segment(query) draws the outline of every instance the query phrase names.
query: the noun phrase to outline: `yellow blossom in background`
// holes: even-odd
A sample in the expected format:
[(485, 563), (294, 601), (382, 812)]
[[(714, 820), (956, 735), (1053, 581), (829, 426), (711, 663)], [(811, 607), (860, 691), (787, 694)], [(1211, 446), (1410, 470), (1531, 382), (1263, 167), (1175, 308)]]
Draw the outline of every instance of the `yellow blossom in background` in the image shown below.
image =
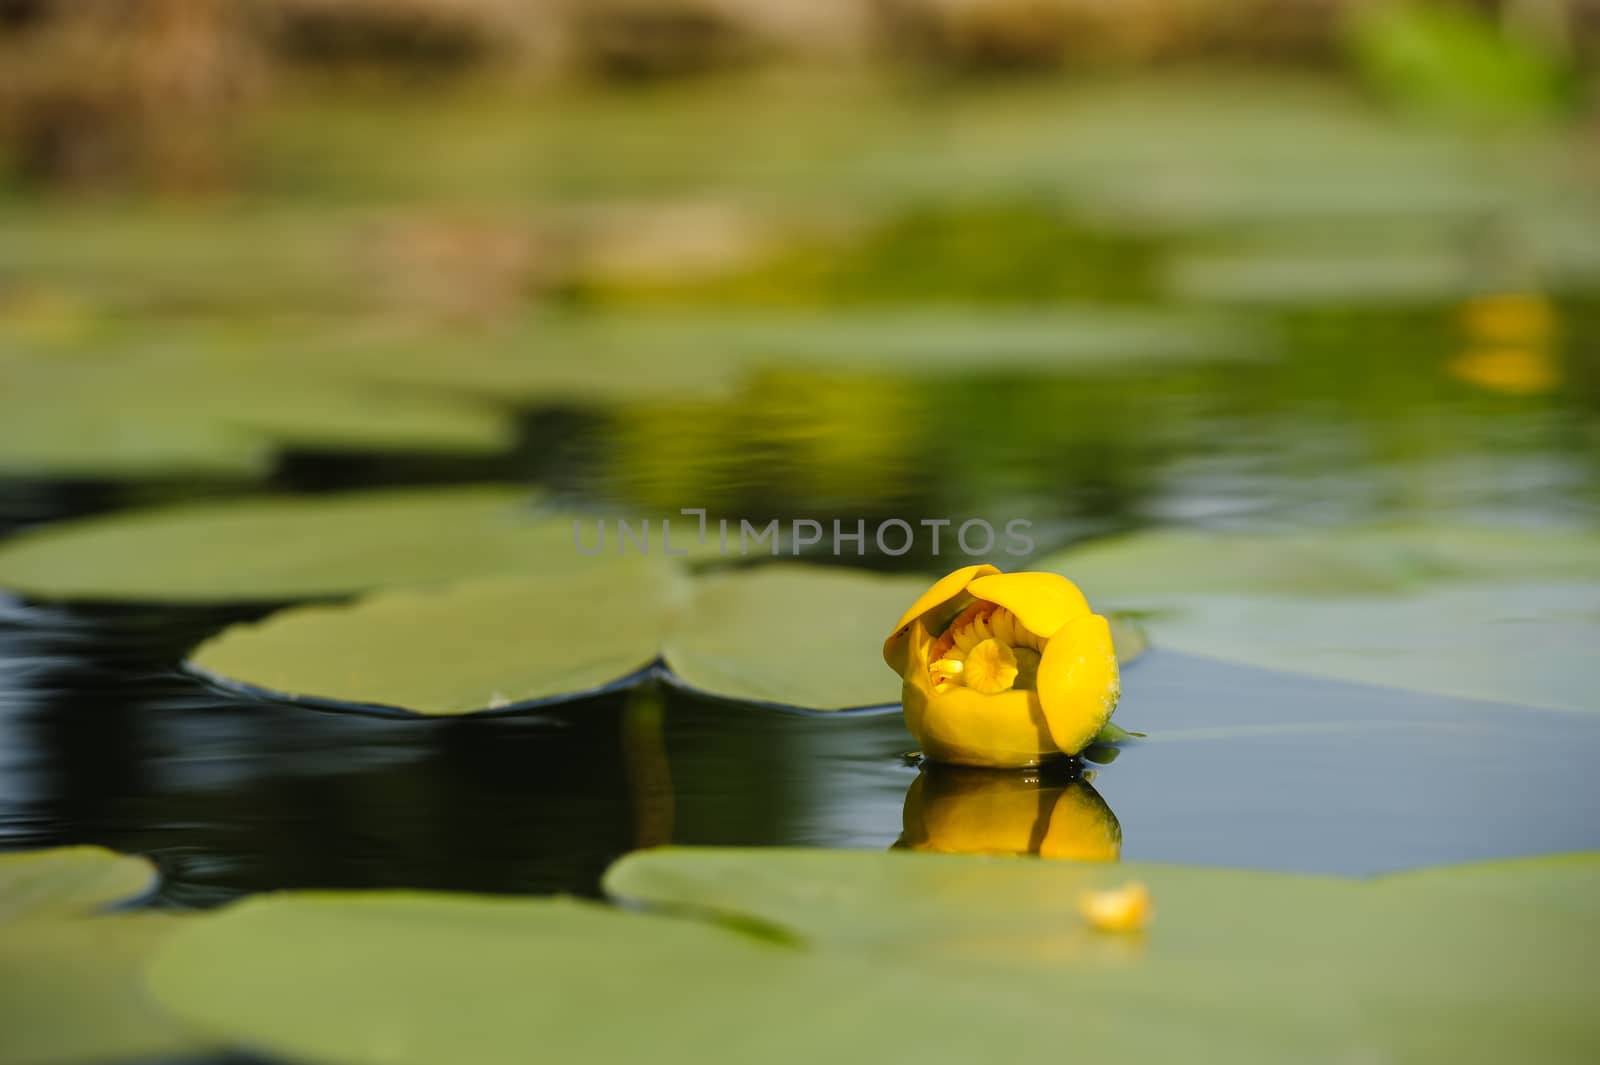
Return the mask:
[(1559, 320), (1555, 307), (1543, 295), (1524, 293), (1499, 293), (1468, 300), (1459, 311), (1459, 324), (1467, 346), (1446, 367), (1452, 377), (1483, 389), (1511, 396), (1536, 395), (1551, 391), (1561, 383), (1562, 377), (1554, 346), (1559, 334)]
[(1097, 931), (1116, 933), (1136, 932), (1146, 928), (1153, 916), (1153, 906), (1149, 889), (1141, 882), (1131, 882), (1119, 888), (1085, 892), (1079, 899), (1079, 909), (1085, 920)]
[(1555, 388), (1561, 381), (1560, 369), (1551, 352), (1541, 348), (1504, 348), (1500, 349), (1470, 350), (1456, 357), (1449, 365), (1450, 374), (1458, 379), (1489, 391), (1516, 396), (1544, 394)]
[(941, 579), (906, 611), (883, 646), (884, 660), (903, 677), (902, 700), (907, 726), (930, 760), (966, 765), (1008, 768), (1032, 766), (1054, 756), (1078, 754), (1105, 727), (1120, 697), (1120, 677), (1108, 622), (1092, 611), (1078, 588), (1063, 576), (1047, 573), (1001, 573), (995, 566), (979, 565), (962, 568)]
[(1559, 320), (1555, 307), (1546, 297), (1535, 293), (1496, 293), (1468, 299), (1460, 308), (1459, 319), (1462, 333), (1470, 343), (1487, 345), (1502, 344), (1519, 346), (1544, 345), (1552, 341), (1558, 332)]

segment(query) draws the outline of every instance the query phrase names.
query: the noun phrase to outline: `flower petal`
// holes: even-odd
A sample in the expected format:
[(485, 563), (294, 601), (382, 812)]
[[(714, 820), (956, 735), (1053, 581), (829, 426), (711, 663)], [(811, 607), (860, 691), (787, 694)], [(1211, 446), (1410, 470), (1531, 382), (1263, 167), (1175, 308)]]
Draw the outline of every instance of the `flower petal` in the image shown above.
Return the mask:
[(954, 764), (1003, 768), (1032, 766), (1060, 753), (1051, 737), (1037, 694), (1031, 691), (1015, 689), (997, 694), (983, 694), (955, 684), (936, 695), (932, 692), (924, 670), (911, 671), (902, 688), (906, 724), (929, 759)]
[[(974, 578), (1000, 573), (993, 565), (981, 564), (957, 569), (939, 580), (903, 614), (883, 646), (883, 656), (886, 663), (903, 677), (906, 672), (905, 650), (911, 622), (940, 609), (963, 595)], [(949, 612), (952, 618), (959, 611), (964, 602)], [(930, 631), (942, 631), (943, 625), (930, 626)]]
[(1052, 739), (1061, 751), (1075, 755), (1088, 745), (1110, 717), (1120, 696), (1120, 678), (1108, 622), (1103, 616), (1090, 614), (1067, 623), (1049, 640), (1042, 655), (1037, 674), (1038, 694)]
[(1060, 574), (1032, 572), (981, 575), (967, 586), (967, 591), (976, 598), (995, 603), (1011, 611), (1029, 631), (1043, 638), (1051, 638), (1064, 624), (1091, 613), (1091, 608), (1075, 584)]

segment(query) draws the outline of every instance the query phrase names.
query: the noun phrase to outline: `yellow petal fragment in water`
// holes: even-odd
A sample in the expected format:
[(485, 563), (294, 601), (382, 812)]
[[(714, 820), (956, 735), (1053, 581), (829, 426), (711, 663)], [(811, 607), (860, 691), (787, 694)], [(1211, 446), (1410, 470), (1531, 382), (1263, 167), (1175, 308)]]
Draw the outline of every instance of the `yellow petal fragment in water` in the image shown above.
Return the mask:
[(1063, 576), (1050, 573), (1023, 572), (1007, 574), (997, 573), (978, 577), (970, 582), (967, 591), (976, 598), (997, 604), (1012, 612), (1020, 623), (1037, 636), (1048, 638), (1073, 619), (1092, 613), (1089, 605), (1077, 586)]
[(1116, 889), (1085, 892), (1079, 899), (1079, 911), (1092, 928), (1102, 932), (1123, 933), (1140, 931), (1148, 925), (1153, 915), (1153, 906), (1148, 888), (1141, 882), (1132, 882)]
[(1111, 716), (1120, 697), (1120, 676), (1108, 622), (1103, 616), (1090, 614), (1068, 623), (1051, 638), (1042, 655), (1036, 676), (1039, 699), (1052, 739), (1060, 751), (1075, 755), (1091, 742)]

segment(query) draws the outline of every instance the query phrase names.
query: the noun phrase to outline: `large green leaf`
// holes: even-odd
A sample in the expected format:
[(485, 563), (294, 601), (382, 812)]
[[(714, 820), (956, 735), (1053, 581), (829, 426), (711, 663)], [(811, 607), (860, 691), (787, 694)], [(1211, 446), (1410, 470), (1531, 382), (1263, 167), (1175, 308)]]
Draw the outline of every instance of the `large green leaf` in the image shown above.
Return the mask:
[[(897, 704), (901, 682), (884, 665), (881, 648), (896, 618), (930, 586), (929, 578), (873, 575), (846, 569), (799, 565), (780, 565), (698, 579), (692, 607), (667, 643), (663, 654), (673, 679), (685, 687), (729, 700), (830, 710)], [(1117, 618), (1114, 631), (1120, 659), (1126, 664), (1143, 648), (1141, 633), (1130, 621)]]
[(0, 924), (26, 919), (83, 915), (148, 892), (157, 880), (156, 868), (145, 858), (120, 854), (95, 846), (78, 846), (0, 854)]
[(146, 960), (181, 927), (197, 919), (157, 913), (138, 913), (79, 919), (46, 918), (7, 925), (0, 937), (0, 1059), (11, 1065), (91, 1065), (95, 1063), (156, 1060), (203, 1054), (215, 1047), (152, 1003), (140, 977)]
[(1591, 650), (1600, 634), (1600, 542), (1584, 533), (1411, 528), (1334, 532), (1318, 536), (1251, 537), (1187, 532), (1153, 532), (1063, 553), (1040, 562), (1077, 580), (1096, 602), (1149, 612), (1145, 620), (1158, 647), (1255, 665), (1462, 697), (1555, 708), (1600, 709), (1593, 694), (1600, 676)]
[[(317, 704), (401, 709), (426, 714), (458, 714), (589, 694), (664, 659), (669, 682), (717, 698), (823, 711), (897, 704), (900, 682), (881, 660), (881, 644), (897, 616), (929, 585), (926, 578), (888, 577), (829, 567), (782, 564), (684, 581), (660, 559), (610, 555), (606, 565), (546, 576), (487, 579), (426, 592), (394, 591), (347, 604), (285, 610), (259, 623), (235, 625), (196, 650), (188, 665), (221, 684)], [(1117, 620), (1116, 637), (1125, 661), (1143, 648), (1141, 633), (1129, 621)]]
[(447, 716), (503, 708), (521, 708), (555, 699), (593, 694), (652, 665), (657, 659), (661, 636), (687, 593), (681, 576), (660, 561), (629, 556), (612, 565), (538, 577), (507, 576), (481, 579), (432, 590), (405, 589), (376, 594), (351, 604), (306, 606), (278, 613), (259, 623), (235, 626), (200, 646), (189, 660), (190, 667), (223, 685), (264, 692), (308, 703)]
[(1566, 583), (1475, 583), (1424, 588), (1404, 597), (1348, 597), (1302, 601), (1271, 597), (1222, 596), (1173, 598), (1149, 622), (1156, 645), (1188, 653), (1264, 667), (1459, 697), (1557, 709), (1600, 710), (1600, 666), (1592, 651), (1600, 642), (1600, 582), (1578, 581)]
[(386, 450), (489, 454), (507, 450), (515, 441), (515, 423), (502, 408), (447, 395), (338, 379), (287, 359), (260, 366), (232, 365), (211, 360), (129, 356), (122, 358), (14, 359), (0, 363), (6, 386), (0, 392), (0, 473), (31, 476), (126, 478), (191, 474), (249, 476), (265, 472), (276, 447), (295, 446), (332, 450)]
[[(0, 586), (44, 598), (164, 601), (282, 600), (353, 592), (391, 585), (417, 585), (492, 573), (522, 575), (607, 567), (617, 560), (614, 535), (603, 553), (582, 556), (575, 547), (573, 518), (541, 512), (528, 492), (510, 486), (368, 492), (182, 505), (95, 518), (44, 527), (0, 544)], [(597, 536), (593, 521), (581, 528), (585, 546)]]
[(1342, 307), (1432, 304), (1467, 298), (1483, 288), (1489, 278), (1470, 258), (1422, 249), (1396, 252), (1377, 245), (1332, 251), (1322, 248), (1246, 248), (1181, 255), (1169, 267), (1167, 278), (1170, 291), (1179, 298), (1227, 304)]
[(1222, 533), (1190, 530), (1155, 530), (1085, 545), (1041, 559), (1038, 567), (1068, 573), (1093, 601), (1153, 600), (1172, 595), (1277, 595), (1305, 597), (1401, 592), (1430, 582), (1457, 579), (1516, 579), (1584, 577), (1600, 571), (1600, 537), (1582, 531), (1539, 531), (1448, 526), (1402, 526), (1346, 529), (1275, 535)]
[[(1166, 1060), (1215, 1038), (1239, 1061), (1329, 1060), (1350, 1044), (1321, 1003), (1295, 1016), (1172, 1005), (1157, 1018), (1143, 1015), (1145, 1005), (1100, 991), (1093, 972), (1019, 970), (1014, 979), (980, 979), (964, 964), (887, 965), (843, 951), (808, 951), (710, 924), (605, 909), (586, 903), (397, 894), (309, 895), (251, 899), (195, 924), (155, 959), (149, 984), (164, 1006), (208, 1032), (289, 1060), (347, 1065), (510, 1065), (531, 1060), (573, 1062), (811, 1063), (829, 1059), (889, 1063), (1030, 1062), (1069, 1043), (1075, 1052), (1105, 1062)], [(844, 885), (836, 885), (835, 902), (851, 903)]]
[(778, 565), (697, 580), (692, 607), (664, 647), (664, 657), (674, 679), (685, 687), (732, 700), (831, 710), (898, 703), (901, 682), (883, 662), (881, 646), (895, 620), (929, 585), (926, 578), (870, 575), (844, 569), (799, 565)]
[[(1587, 1000), (1600, 963), (1585, 946), (1600, 926), (1594, 906), (1544, 906), (1544, 897), (1589, 898), (1600, 875), (1600, 855), (1364, 881), (1138, 864), (1112, 865), (844, 852), (667, 849), (628, 856), (607, 873), (606, 889), (623, 900), (767, 927), (822, 953), (842, 952), (929, 972), (960, 971), (963, 986), (1047, 989), (1065, 1007), (1084, 987), (1115, 997), (1154, 1030), (1201, 1007), (1218, 1027), (1203, 1044), (1218, 1045), (1229, 1017), (1243, 1013), (1264, 1024), (1299, 1023), (1324, 1032), (1288, 1057), (1349, 1054), (1394, 1061), (1500, 1061), (1537, 1046), (1541, 1061), (1586, 1061), (1600, 1044), (1600, 1027)], [(1133, 879), (1150, 885), (1158, 914), (1147, 934), (1119, 939), (1090, 931), (1075, 911), (1079, 893)], [(1111, 1051), (1112, 1060), (1126, 1057), (1127, 1045)], [(1487, 881), (1506, 892), (1474, 890)]]
[(1024, 369), (1042, 372), (1126, 363), (1138, 357), (1157, 361), (1249, 356), (1259, 349), (1256, 332), (1237, 320), (1212, 314), (1079, 307), (1045, 312), (974, 308), (761, 312), (635, 312), (598, 316), (577, 334), (594, 342), (660, 354), (726, 352), (750, 365), (846, 365), (854, 369), (930, 371)]

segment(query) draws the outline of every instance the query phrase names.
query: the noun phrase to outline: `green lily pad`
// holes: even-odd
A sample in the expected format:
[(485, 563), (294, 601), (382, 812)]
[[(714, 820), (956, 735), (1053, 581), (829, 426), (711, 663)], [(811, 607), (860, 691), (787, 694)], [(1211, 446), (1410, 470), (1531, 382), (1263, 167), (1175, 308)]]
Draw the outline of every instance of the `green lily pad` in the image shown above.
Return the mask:
[(1566, 583), (1475, 583), (1425, 588), (1402, 598), (1359, 597), (1299, 602), (1270, 597), (1208, 597), (1171, 600), (1169, 611), (1148, 619), (1157, 645), (1182, 652), (1258, 666), (1457, 697), (1555, 709), (1600, 710), (1600, 669), (1592, 651), (1600, 642), (1600, 582), (1578, 581)]
[[(1543, 1059), (1583, 1062), (1600, 1042), (1600, 1024), (1586, 1000), (1600, 965), (1584, 945), (1600, 926), (1595, 906), (1557, 908), (1539, 904), (1541, 897), (1593, 898), (1600, 854), (1366, 882), (1199, 868), (845, 852), (669, 849), (627, 856), (607, 873), (606, 890), (625, 901), (746, 923), (791, 936), (816, 953), (847, 953), (930, 972), (960, 971), (962, 986), (1049, 987), (1063, 1007), (1082, 986), (1113, 995), (1155, 1029), (1195, 1008), (1214, 1008), (1214, 1024), (1240, 1011), (1267, 1023), (1299, 1023), (1323, 1033), (1289, 1058), (1360, 1052), (1381, 1060), (1503, 1061), (1536, 1044)], [(1156, 923), (1143, 935), (1117, 936), (1091, 931), (1075, 910), (1080, 893), (1134, 880), (1148, 883), (1155, 901)], [(1510, 897), (1471, 888), (1486, 879), (1513, 893)], [(1526, 881), (1531, 894), (1515, 902), (1518, 884)], [(1111, 1061), (1127, 1057), (1127, 1046), (1111, 1050)]]
[(710, 576), (696, 582), (693, 605), (662, 651), (673, 681), (687, 688), (731, 700), (828, 710), (897, 704), (901, 682), (883, 662), (881, 647), (897, 617), (929, 586), (926, 578), (871, 575), (839, 568), (778, 564), (740, 573)]
[[(342, 594), (391, 585), (420, 585), (492, 573), (523, 575), (605, 567), (617, 559), (615, 549), (587, 557), (575, 550), (573, 518), (541, 513), (529, 492), (509, 486), (367, 492), (181, 505), (46, 526), (0, 543), (0, 586), (41, 598), (180, 602), (269, 601)], [(585, 545), (596, 536), (592, 523), (582, 529)]]
[(84, 915), (151, 891), (158, 877), (154, 866), (145, 858), (121, 854), (96, 846), (77, 846), (0, 854), (0, 924), (41, 918)]
[(331, 450), (390, 450), (492, 455), (512, 447), (517, 428), (504, 409), (450, 395), (336, 379), (328, 374), (309, 374), (288, 359), (271, 369), (194, 359), (131, 356), (119, 359), (96, 358), (12, 359), (4, 366), (6, 383), (0, 402), (0, 473), (28, 476), (128, 478), (198, 474), (250, 477), (266, 472), (278, 447), (297, 446)]
[(1040, 559), (1039, 568), (1068, 573), (1096, 604), (1104, 599), (1154, 601), (1168, 595), (1277, 595), (1303, 597), (1400, 593), (1430, 582), (1473, 579), (1581, 578), (1600, 571), (1600, 537), (1577, 531), (1536, 531), (1443, 526), (1344, 529), (1281, 535), (1246, 535), (1187, 530), (1156, 530), (1084, 545)]
[(1380, 248), (1359, 248), (1333, 252), (1262, 248), (1188, 254), (1177, 259), (1168, 270), (1169, 289), (1180, 299), (1267, 306), (1382, 306), (1441, 303), (1470, 296), (1494, 279), (1467, 257), (1426, 251), (1397, 253)]
[(844, 365), (854, 370), (1017, 369), (1044, 371), (1123, 363), (1135, 357), (1163, 360), (1246, 358), (1259, 353), (1258, 332), (1238, 320), (1217, 314), (1132, 312), (1090, 307), (1041, 312), (982, 309), (842, 310), (835, 308), (822, 312), (631, 312), (599, 316), (586, 327), (598, 343), (658, 353), (722, 351), (740, 355), (749, 365)]
[(1184, 532), (1143, 534), (1052, 556), (1039, 564), (1077, 579), (1094, 601), (1142, 611), (1156, 646), (1230, 661), (1466, 698), (1562, 709), (1600, 709), (1594, 694), (1600, 674), (1591, 650), (1600, 636), (1600, 584), (1589, 578), (1600, 569), (1600, 543), (1584, 533), (1412, 529), (1350, 531), (1319, 536), (1250, 537)]
[[(630, 555), (567, 574), (487, 579), (426, 591), (396, 590), (348, 604), (311, 606), (283, 611), (261, 622), (233, 626), (195, 650), (188, 666), (220, 685), (319, 706), (410, 711), (430, 716), (527, 707), (557, 699), (581, 697), (620, 683), (663, 660), (667, 682), (721, 699), (821, 711), (896, 705), (901, 684), (881, 659), (881, 643), (900, 612), (928, 586), (928, 578), (888, 577), (835, 568), (782, 564), (685, 581), (661, 560)], [(1115, 635), (1125, 661), (1144, 646), (1136, 627), (1119, 620)]]
[(0, 1058), (12, 1065), (93, 1065), (99, 1063), (174, 1059), (215, 1050), (216, 1046), (170, 1016), (151, 1000), (142, 983), (143, 966), (159, 947), (194, 918), (158, 913), (140, 913), (78, 919), (43, 918), (6, 925), (0, 944)]
[(1167, 1060), (1209, 1036), (1226, 1041), (1232, 1061), (1314, 1060), (1324, 1038), (1349, 1044), (1321, 1007), (1299, 1016), (1173, 1006), (1157, 1018), (1141, 1019), (1145, 1004), (1115, 999), (1085, 975), (1029, 969), (1012, 979), (976, 980), (964, 965), (885, 964), (844, 951), (800, 951), (760, 931), (608, 909), (572, 900), (510, 900), (414, 894), (286, 895), (245, 901), (189, 927), (154, 960), (148, 981), (160, 1003), (204, 1031), (288, 1060), (346, 1065), (511, 1065), (531, 1060), (805, 1064), (831, 1059), (910, 1064), (1035, 1061), (1070, 1038), (1074, 1051), (1104, 1062)]
[(647, 669), (657, 660), (661, 637), (687, 593), (676, 570), (655, 560), (629, 556), (613, 565), (539, 577), (496, 576), (436, 589), (405, 589), (376, 594), (351, 604), (309, 606), (283, 611), (257, 623), (234, 626), (198, 647), (188, 667), (222, 685), (320, 706), (452, 716), (484, 710), (523, 709), (551, 701), (593, 694)]
[[(881, 576), (846, 569), (784, 564), (697, 580), (694, 603), (662, 651), (672, 680), (683, 687), (730, 700), (829, 710), (898, 704), (901, 683), (884, 664), (881, 647), (895, 620), (931, 583), (927, 577)], [(1113, 632), (1120, 661), (1127, 663), (1143, 649), (1142, 637), (1133, 622), (1119, 618)]]

